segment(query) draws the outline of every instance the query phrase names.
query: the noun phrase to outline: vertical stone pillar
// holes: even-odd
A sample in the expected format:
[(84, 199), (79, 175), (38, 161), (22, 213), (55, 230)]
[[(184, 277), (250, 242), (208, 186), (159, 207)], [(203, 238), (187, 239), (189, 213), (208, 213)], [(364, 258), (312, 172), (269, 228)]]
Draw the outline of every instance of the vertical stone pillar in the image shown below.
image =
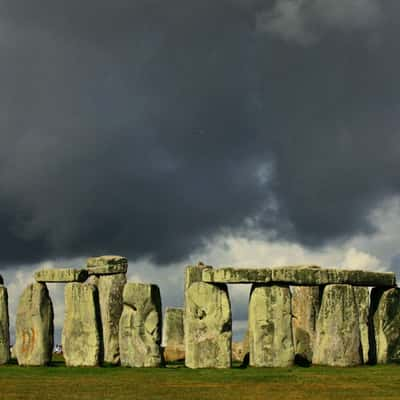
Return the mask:
[(225, 284), (212, 284), (200, 282), (202, 265), (199, 267), (187, 267), (185, 279), (185, 318), (184, 322), (185, 342), (185, 365), (190, 368), (231, 368), (232, 319), (231, 308), (227, 287)]
[(379, 288), (373, 288), (371, 294), (370, 334), (371, 349), (370, 352), (370, 362), (375, 363), (382, 364), (394, 362), (400, 362), (400, 288), (385, 289)]
[(126, 283), (123, 293), (123, 309), (119, 326), (119, 334), (121, 365), (127, 367), (156, 367), (160, 366), (162, 362), (161, 349), (161, 296), (158, 286), (153, 284), (133, 283)]
[(19, 366), (43, 366), (48, 364), (51, 360), (53, 348), (53, 335), (54, 331), (53, 322), (53, 308), (47, 287), (44, 283), (35, 283), (29, 285), (24, 291), (20, 298), (17, 310), (16, 323), (16, 336), (15, 351)]
[(80, 366), (96, 366), (100, 365), (102, 358), (101, 350), (102, 346), (98, 297), (98, 292), (95, 286), (90, 284), (74, 283), (70, 283), (65, 286), (65, 312), (64, 325), (62, 333), (62, 341), (64, 358), (67, 366), (75, 367)]
[(286, 367), (292, 365), (294, 361), (294, 349), (292, 329), (291, 302), (291, 294), (288, 286), (274, 285), (254, 284), (251, 290), (249, 305), (249, 335), (250, 365), (256, 367)]
[(117, 256), (102, 256), (100, 257), (92, 257), (87, 260), (87, 267), (90, 277), (90, 283), (97, 285), (99, 296), (101, 325), (102, 329), (103, 347), (102, 352), (104, 356), (104, 361), (116, 365), (120, 364), (119, 343), (119, 322), (123, 306), (122, 294), (123, 296), (123, 289), (126, 283), (126, 274), (128, 266), (128, 262), (125, 257)]
[[(9, 335), (9, 324), (8, 301), (8, 296), (7, 289), (0, 283), (0, 365), (5, 364), (10, 360), (10, 352), (9, 348), (10, 344)], [(2, 281), (1, 276), (0, 279)]]
[(368, 287), (360, 287), (354, 286), (353, 288), (357, 305), (359, 315), (359, 319), (360, 337), (362, 350), (363, 362), (365, 364), (369, 363), (369, 326), (369, 322), (370, 296)]
[(342, 367), (360, 365), (362, 362), (358, 307), (352, 285), (338, 284), (332, 285), (328, 285), (324, 288), (321, 305), (317, 321), (315, 345), (314, 344), (313, 364), (317, 364)]
[(184, 360), (184, 339), (183, 312), (183, 308), (167, 308), (164, 316), (163, 333), (164, 356), (165, 362), (172, 361)]
[(321, 290), (319, 286), (294, 286), (292, 289), (292, 297), (293, 331), (295, 350), (296, 356), (311, 363), (312, 360), (315, 336), (316, 323), (317, 321), (320, 305), (320, 300)]

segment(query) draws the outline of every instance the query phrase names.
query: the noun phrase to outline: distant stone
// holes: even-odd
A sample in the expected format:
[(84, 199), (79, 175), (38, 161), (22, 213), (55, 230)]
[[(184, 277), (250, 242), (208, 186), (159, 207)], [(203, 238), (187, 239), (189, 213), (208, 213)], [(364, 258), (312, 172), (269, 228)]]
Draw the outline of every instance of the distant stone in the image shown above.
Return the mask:
[(316, 364), (341, 367), (354, 366), (362, 363), (359, 318), (358, 306), (355, 297), (353, 287), (349, 285), (336, 284), (334, 285), (329, 285), (324, 288), (321, 305), (317, 321), (313, 358), (312, 363)]
[(255, 285), (252, 287), (249, 304), (249, 336), (250, 358), (250, 366), (259, 367), (287, 367), (293, 365), (294, 361), (294, 348), (292, 330), (291, 303), (291, 294), (288, 286), (270, 285)]
[(120, 319), (119, 332), (120, 351), (121, 365), (127, 367), (157, 367), (161, 365), (162, 360), (161, 347), (161, 298), (159, 289), (157, 285), (138, 283), (126, 283), (123, 293), (123, 311)]
[(313, 350), (315, 337), (315, 328), (318, 316), (320, 305), (320, 286), (296, 286), (292, 288), (292, 297), (293, 331), (295, 350), (296, 355), (309, 362), (312, 361)]
[(171, 362), (184, 361), (185, 357), (185, 352), (184, 345), (172, 345), (163, 348), (164, 360), (166, 362)]
[(373, 326), (374, 340), (376, 348), (372, 350), (371, 361), (379, 364), (392, 363), (400, 363), (400, 288), (393, 288), (387, 290), (373, 289), (371, 296), (371, 309)]
[(126, 283), (126, 274), (113, 274), (111, 275), (90, 276), (89, 281), (97, 286), (100, 305), (100, 311), (103, 343), (103, 348), (102, 352), (104, 356), (104, 361), (111, 364), (116, 365), (120, 363), (119, 338), (119, 321), (122, 313), (123, 305), (123, 290)]
[(67, 366), (76, 367), (92, 367), (100, 365), (102, 360), (101, 347), (101, 336), (100, 317), (97, 288), (93, 285), (89, 284), (75, 283), (70, 283), (65, 286), (65, 312), (64, 325), (62, 333), (62, 339), (63, 353), (65, 360)]
[(184, 314), (183, 308), (172, 308), (168, 307), (165, 312), (163, 328), (163, 342), (165, 346), (184, 345), (184, 335), (183, 312)]
[(64, 268), (66, 269), (46, 269), (35, 272), (34, 277), (37, 282), (42, 283), (57, 283), (80, 282), (84, 282), (88, 277), (88, 270), (83, 269)]
[(227, 268), (213, 269), (209, 267), (204, 269), (202, 275), (202, 279), (204, 282), (215, 283), (228, 283), (232, 284), (237, 283), (253, 283), (251, 282), (266, 283), (271, 282), (272, 278), (272, 270), (270, 269), (236, 268)]
[(46, 365), (51, 361), (53, 346), (53, 334), (54, 330), (53, 323), (53, 307), (46, 284), (41, 283), (35, 283), (29, 285), (22, 294), (19, 301), (16, 318), (16, 335), (15, 352), (19, 365), (26, 366), (42, 366)]
[(365, 364), (369, 363), (369, 321), (370, 299), (370, 295), (368, 287), (358, 287), (354, 286), (353, 288), (357, 305), (359, 316), (360, 337), (362, 350), (363, 359), (363, 363)]
[(228, 291), (226, 285), (215, 285), (202, 282), (194, 282), (185, 290), (185, 319), (184, 323), (185, 341), (185, 365), (190, 368), (231, 368), (231, 363), (232, 318)]
[(241, 341), (237, 341), (239, 342), (232, 342), (232, 362), (243, 362), (245, 355), (243, 347), (243, 342)]
[(0, 365), (8, 363), (10, 359), (10, 348), (9, 325), (8, 300), (7, 290), (4, 286), (0, 285)]
[(120, 256), (110, 255), (105, 256), (95, 257), (88, 258), (87, 263), (87, 269), (90, 275), (96, 275), (119, 274), (126, 274), (128, 267), (128, 262), (127, 258)]

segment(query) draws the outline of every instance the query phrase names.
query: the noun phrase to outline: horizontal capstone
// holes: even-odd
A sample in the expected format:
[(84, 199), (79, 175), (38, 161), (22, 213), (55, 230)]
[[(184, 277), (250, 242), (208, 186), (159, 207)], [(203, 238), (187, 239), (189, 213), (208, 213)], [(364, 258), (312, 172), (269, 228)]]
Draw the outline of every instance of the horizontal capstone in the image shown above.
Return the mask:
[(62, 268), (64, 269), (46, 269), (35, 272), (34, 277), (36, 281), (40, 283), (53, 282), (65, 283), (70, 282), (84, 282), (88, 277), (88, 270), (84, 269)]
[(109, 255), (105, 255), (107, 256), (93, 257), (88, 258), (87, 263), (87, 269), (90, 275), (102, 275), (111, 274), (126, 273), (128, 266), (128, 262), (127, 258), (121, 256)]

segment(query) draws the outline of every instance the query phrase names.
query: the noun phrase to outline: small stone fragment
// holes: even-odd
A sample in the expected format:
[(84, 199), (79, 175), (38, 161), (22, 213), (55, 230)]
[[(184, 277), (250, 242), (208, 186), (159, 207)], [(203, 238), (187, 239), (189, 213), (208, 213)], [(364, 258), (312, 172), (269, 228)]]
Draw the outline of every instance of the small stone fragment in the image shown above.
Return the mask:
[(127, 367), (156, 367), (160, 366), (162, 361), (161, 352), (161, 298), (159, 289), (157, 285), (138, 283), (126, 283), (123, 293), (123, 309), (119, 326), (119, 337), (121, 365)]
[(126, 257), (111, 255), (95, 257), (88, 258), (87, 263), (87, 268), (90, 275), (96, 275), (119, 274), (126, 274), (128, 267), (128, 261)]
[(10, 348), (9, 325), (8, 300), (7, 290), (4, 286), (0, 285), (0, 365), (6, 364), (10, 359)]
[(167, 308), (165, 312), (164, 318), (163, 329), (163, 337), (164, 353), (165, 361), (176, 361), (184, 359), (184, 337), (183, 314), (183, 308)]
[(359, 316), (360, 337), (362, 350), (363, 359), (363, 363), (365, 364), (369, 363), (369, 318), (370, 300), (370, 296), (368, 287), (358, 287), (354, 286), (353, 288), (357, 305)]
[(353, 287), (349, 285), (336, 284), (334, 285), (328, 285), (324, 288), (321, 305), (317, 321), (313, 358), (312, 363), (316, 364), (342, 367), (360, 365), (362, 361), (358, 306), (355, 297)]
[(231, 362), (232, 319), (230, 302), (228, 292), (226, 285), (215, 285), (202, 282), (194, 282), (185, 290), (185, 319), (184, 323), (185, 341), (185, 365), (190, 368), (231, 368)]
[(97, 288), (93, 285), (89, 284), (75, 283), (70, 283), (65, 286), (65, 312), (64, 325), (62, 333), (62, 342), (64, 358), (67, 366), (75, 367), (80, 366), (97, 366), (102, 362), (101, 346), (102, 348), (100, 317)]
[(29, 285), (24, 291), (20, 298), (17, 310), (16, 323), (16, 335), (15, 352), (19, 365), (26, 366), (43, 366), (48, 364), (51, 360), (53, 348), (53, 308), (47, 287), (42, 283), (35, 283)]
[(256, 367), (285, 367), (293, 365), (294, 361), (294, 349), (292, 329), (291, 304), (291, 294), (288, 286), (270, 285), (253, 285), (250, 296), (249, 307), (249, 336), (250, 358), (250, 365)]
[(80, 282), (84, 282), (88, 276), (88, 270), (83, 269), (64, 268), (66, 269), (46, 269), (35, 272), (34, 277), (37, 282), (42, 283), (51, 283), (49, 282), (57, 283)]
[(295, 350), (296, 356), (309, 362), (312, 361), (313, 350), (315, 337), (315, 330), (320, 304), (320, 287), (316, 286), (296, 286), (292, 288), (292, 297), (293, 331)]

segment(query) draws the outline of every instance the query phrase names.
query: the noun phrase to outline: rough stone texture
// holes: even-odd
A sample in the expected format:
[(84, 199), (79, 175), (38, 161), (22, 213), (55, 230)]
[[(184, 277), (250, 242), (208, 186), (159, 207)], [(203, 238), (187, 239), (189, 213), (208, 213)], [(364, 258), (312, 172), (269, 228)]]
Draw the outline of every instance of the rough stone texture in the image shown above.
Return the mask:
[(185, 290), (185, 319), (184, 323), (185, 341), (185, 365), (190, 368), (227, 368), (231, 367), (231, 356), (232, 322), (231, 307), (228, 292), (226, 285), (215, 285), (202, 282), (194, 282)]
[(310, 362), (312, 361), (313, 349), (315, 337), (315, 330), (320, 304), (320, 292), (321, 290), (319, 286), (297, 286), (292, 288), (292, 313), (293, 317), (292, 321), (293, 325), (293, 335), (296, 355)]
[(183, 315), (184, 313), (183, 308), (167, 308), (165, 312), (163, 328), (163, 343), (165, 346), (169, 346), (184, 345), (184, 334)]
[(232, 342), (232, 361), (235, 362), (243, 362), (245, 355), (242, 341), (238, 341), (240, 342)]
[(9, 345), (10, 347), (9, 326), (8, 300), (7, 290), (4, 286), (0, 285), (0, 365), (5, 364), (10, 360), (10, 352)]
[(90, 284), (74, 283), (70, 283), (65, 286), (65, 312), (64, 325), (62, 333), (62, 342), (64, 358), (67, 366), (75, 367), (78, 366), (97, 366), (101, 363), (102, 359), (101, 349), (102, 345), (98, 297), (98, 292), (96, 287)]
[(396, 285), (395, 274), (390, 272), (377, 272), (337, 269), (323, 269), (317, 266), (309, 265), (304, 266), (280, 267), (274, 268), (250, 269), (244, 269), (222, 268), (218, 269), (206, 268), (202, 271), (202, 281), (210, 283), (283, 283), (291, 285), (297, 285), (312, 286), (332, 284), (350, 284), (360, 286), (381, 286), (390, 287)]
[(394, 288), (386, 290), (374, 289), (371, 294), (371, 325), (373, 336), (370, 335), (371, 343), (370, 362), (381, 364), (395, 362), (400, 363), (400, 288)]
[(359, 314), (354, 292), (353, 287), (349, 285), (336, 284), (338, 285), (329, 285), (324, 288), (321, 305), (317, 321), (316, 334), (312, 364), (326, 365), (342, 367), (360, 365), (362, 361), (359, 321)]
[(122, 313), (123, 305), (123, 290), (126, 283), (126, 274), (111, 274), (113, 275), (90, 276), (88, 283), (89, 282), (97, 286), (100, 306), (100, 315), (102, 331), (102, 352), (105, 362), (110, 363), (114, 365), (118, 365), (120, 361), (119, 348), (119, 321)]
[(46, 285), (42, 283), (35, 283), (29, 285), (22, 294), (19, 301), (16, 318), (16, 335), (15, 352), (19, 365), (28, 366), (42, 366), (46, 365), (51, 361), (53, 346), (53, 306)]
[(82, 269), (64, 268), (66, 269), (48, 269), (42, 270), (35, 272), (34, 277), (36, 281), (41, 283), (52, 282), (66, 283), (69, 282), (83, 282), (87, 279), (88, 275), (88, 270)]
[(126, 283), (123, 293), (123, 311), (120, 319), (119, 332), (120, 351), (121, 365), (128, 367), (159, 367), (162, 361), (160, 343), (161, 345), (161, 298), (159, 289), (157, 285), (138, 283)]
[(250, 365), (256, 367), (286, 367), (292, 365), (294, 361), (294, 349), (292, 329), (291, 304), (291, 294), (288, 286), (272, 285), (253, 285), (250, 296), (249, 307), (249, 333)]
[(365, 364), (369, 363), (369, 322), (370, 296), (368, 287), (357, 287), (353, 287), (359, 315), (359, 319), (360, 337), (362, 350), (363, 362)]
[(127, 258), (121, 256), (109, 255), (104, 256), (88, 258), (87, 263), (87, 269), (90, 275), (96, 275), (119, 274), (126, 274), (128, 267), (128, 262)]
[(185, 350), (184, 345), (177, 345), (173, 346), (163, 347), (164, 361), (166, 362), (170, 362), (183, 361), (185, 358)]
[(197, 282), (201, 282), (203, 278), (203, 271), (213, 269), (211, 268), (213, 267), (204, 265), (202, 262), (199, 262), (197, 266), (190, 266), (186, 267), (185, 272), (185, 291), (192, 283)]

